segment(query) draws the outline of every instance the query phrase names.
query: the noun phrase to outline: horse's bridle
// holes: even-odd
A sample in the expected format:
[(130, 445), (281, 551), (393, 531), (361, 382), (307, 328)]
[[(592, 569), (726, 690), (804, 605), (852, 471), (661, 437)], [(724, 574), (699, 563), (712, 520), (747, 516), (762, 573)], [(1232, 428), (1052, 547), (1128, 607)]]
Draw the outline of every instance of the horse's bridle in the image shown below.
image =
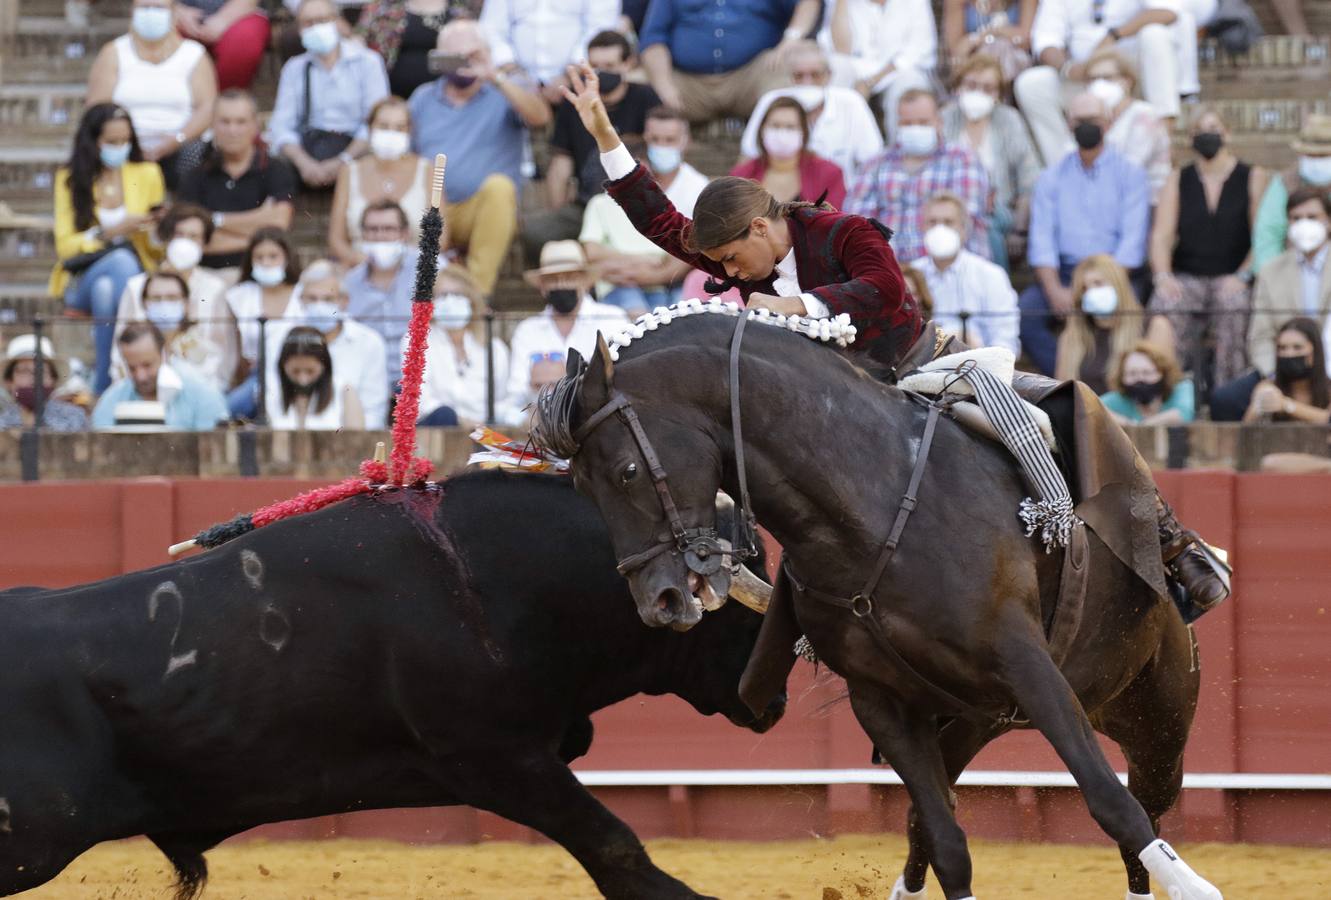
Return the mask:
[(670, 536), (659, 535), (657, 542), (649, 548), (619, 560), (617, 568), (621, 575), (627, 575), (664, 553), (682, 554), (688, 570), (702, 576), (715, 575), (729, 555), (734, 568), (757, 555), (756, 521), (753, 515), (747, 484), (739, 401), (739, 355), (747, 314), (741, 310), (730, 346), (729, 379), (730, 407), (740, 496), (735, 508), (735, 533), (730, 548), (722, 542), (715, 527), (685, 528), (668, 484), (668, 475), (628, 398), (619, 391), (613, 391), (607, 403), (587, 418), (574, 434), (578, 444), (612, 416), (616, 416), (630, 431), (646, 464), (660, 503), (670, 528)]

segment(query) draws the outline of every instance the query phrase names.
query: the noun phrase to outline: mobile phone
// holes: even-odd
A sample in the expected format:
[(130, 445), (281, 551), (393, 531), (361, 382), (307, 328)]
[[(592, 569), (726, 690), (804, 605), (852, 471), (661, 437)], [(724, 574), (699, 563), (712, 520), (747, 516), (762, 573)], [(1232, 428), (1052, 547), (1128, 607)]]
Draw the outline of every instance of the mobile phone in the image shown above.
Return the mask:
[(455, 72), (468, 65), (468, 58), (462, 54), (447, 53), (437, 50), (433, 50), (428, 53), (427, 60), (428, 72), (437, 75)]

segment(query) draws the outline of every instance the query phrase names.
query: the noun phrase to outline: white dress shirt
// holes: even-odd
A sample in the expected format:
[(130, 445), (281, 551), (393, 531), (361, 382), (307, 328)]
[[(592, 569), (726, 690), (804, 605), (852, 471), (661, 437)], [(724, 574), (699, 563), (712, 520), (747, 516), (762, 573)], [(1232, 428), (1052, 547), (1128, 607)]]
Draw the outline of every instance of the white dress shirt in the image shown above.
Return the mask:
[[(487, 367), (484, 346), (469, 330), (462, 333), (466, 362), (461, 361), (447, 332), (439, 325), (432, 325), (429, 332), (420, 397), (420, 416), (424, 417), (443, 405), (452, 408), (459, 418), (467, 422), (486, 422)], [(496, 337), (492, 344), (496, 415), (503, 402), (510, 368), (508, 348)], [(401, 352), (405, 356), (411, 335), (404, 335), (401, 341)]]
[(939, 327), (958, 336), (963, 334), (961, 313), (968, 313), (965, 332), (971, 346), (1002, 346), (1020, 356), (1018, 298), (1005, 269), (963, 248), (949, 267), (940, 270), (932, 258), (927, 255), (912, 262), (911, 266), (924, 274), (934, 303), (932, 318)]
[(567, 65), (585, 57), (588, 43), (599, 31), (616, 29), (620, 10), (619, 0), (485, 0), (478, 23), (490, 39), (494, 65), (498, 68), (515, 62), (533, 77), (543, 82), (555, 81), (564, 74)]
[(1032, 52), (1037, 60), (1044, 49), (1055, 48), (1064, 49), (1073, 60), (1080, 62), (1088, 58), (1106, 35), (1110, 27), (1121, 27), (1145, 9), (1162, 10), (1178, 13), (1181, 0), (1103, 0), (1100, 23), (1094, 19), (1095, 0), (1040, 0), (1032, 26)]
[[(851, 183), (862, 166), (883, 150), (883, 140), (872, 113), (863, 97), (851, 88), (830, 86), (825, 88), (822, 111), (811, 127), (809, 149), (841, 167), (847, 185)], [(743, 157), (756, 158), (760, 155), (759, 132), (761, 121), (771, 103), (777, 98), (798, 95), (799, 87), (776, 88), (762, 95), (749, 119), (741, 140), (740, 152)]]
[[(886, 0), (880, 3), (869, 0), (840, 0), (848, 4), (852, 36), (851, 56), (855, 58), (856, 77), (862, 79), (877, 73), (890, 61), (897, 70), (912, 68), (924, 71), (932, 70), (937, 64), (938, 33), (930, 0)], [(817, 39), (830, 54), (836, 52), (831, 35), (831, 24), (834, 8), (838, 0), (827, 0), (821, 30)], [(881, 82), (875, 89), (883, 90)]]
[(595, 350), (598, 332), (609, 338), (622, 331), (630, 322), (627, 312), (616, 306), (599, 303), (584, 295), (567, 338), (559, 330), (550, 306), (541, 313), (523, 320), (515, 328), (510, 341), (510, 358), (508, 382), (505, 391), (505, 406), (509, 413), (504, 418), (512, 424), (519, 424), (521, 410), (533, 399), (530, 382), (531, 369), (534, 362), (543, 357), (564, 358), (570, 348), (576, 349), (584, 359), (589, 359)]

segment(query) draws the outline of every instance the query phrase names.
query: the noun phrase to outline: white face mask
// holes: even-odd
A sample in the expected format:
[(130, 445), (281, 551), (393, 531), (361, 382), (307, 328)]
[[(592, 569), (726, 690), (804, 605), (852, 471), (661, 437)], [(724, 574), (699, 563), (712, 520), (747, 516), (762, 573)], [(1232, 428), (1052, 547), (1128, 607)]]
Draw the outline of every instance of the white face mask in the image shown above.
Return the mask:
[(1304, 254), (1310, 254), (1326, 242), (1328, 235), (1327, 227), (1320, 220), (1312, 219), (1297, 219), (1291, 223), (1288, 229), (1288, 239), (1290, 244)]
[(976, 121), (989, 117), (997, 103), (994, 97), (982, 91), (964, 90), (958, 95), (958, 105), (965, 118), (970, 121)]
[(171, 239), (165, 250), (166, 259), (177, 272), (184, 272), (192, 270), (200, 262), (202, 255), (202, 248), (200, 244), (193, 240), (181, 237)]
[(961, 247), (961, 236), (955, 229), (943, 224), (936, 224), (927, 230), (923, 239), (926, 250), (933, 260), (950, 260), (956, 257)]
[(305, 324), (325, 333), (332, 331), (340, 322), (343, 315), (341, 305), (334, 301), (322, 300), (317, 300), (303, 303), (303, 320)]
[(1298, 160), (1298, 168), (1301, 179), (1318, 186), (1331, 185), (1331, 156), (1300, 156)]
[(1082, 295), (1081, 304), (1082, 311), (1087, 315), (1096, 316), (1107, 316), (1112, 315), (1117, 311), (1118, 303), (1118, 296), (1114, 287), (1110, 285), (1097, 285), (1086, 289)]
[(399, 240), (398, 242), (363, 242), (362, 247), (374, 267), (381, 270), (390, 269), (397, 266), (403, 255), (405, 247)]
[(405, 132), (382, 129), (371, 129), (369, 133), (369, 142), (372, 153), (376, 158), (388, 161), (400, 159), (410, 150), (410, 134)]
[(165, 37), (169, 32), (172, 25), (172, 14), (170, 9), (165, 7), (141, 7), (133, 9), (131, 17), (131, 28), (138, 36), (147, 41), (158, 41)]
[(458, 294), (444, 294), (434, 299), (433, 322), (441, 327), (449, 329), (460, 329), (469, 324), (471, 316), (471, 305), (469, 300), (466, 296)]
[(938, 135), (936, 128), (931, 125), (907, 125), (898, 127), (898, 143), (904, 153), (909, 156), (920, 157), (933, 154), (937, 147)]
[(826, 88), (818, 85), (800, 84), (787, 89), (787, 95), (799, 102), (806, 112), (811, 112), (824, 104), (826, 95)]
[(1088, 88), (1089, 92), (1104, 103), (1111, 114), (1118, 106), (1125, 97), (1125, 90), (1117, 81), (1105, 78), (1099, 78), (1092, 81)]
[(768, 126), (762, 130), (761, 135), (763, 145), (770, 157), (783, 160), (793, 158), (800, 153), (803, 143), (803, 135), (799, 129), (773, 126)]
[(300, 32), (302, 45), (304, 49), (317, 56), (325, 56), (337, 48), (340, 38), (336, 23), (330, 21), (320, 23), (304, 29)]
[(286, 277), (286, 270), (284, 266), (271, 266), (253, 265), (251, 272), (253, 280), (260, 285), (266, 287), (273, 287), (283, 283)]
[(185, 300), (158, 300), (144, 301), (146, 318), (160, 329), (174, 331), (184, 319), (185, 311)]

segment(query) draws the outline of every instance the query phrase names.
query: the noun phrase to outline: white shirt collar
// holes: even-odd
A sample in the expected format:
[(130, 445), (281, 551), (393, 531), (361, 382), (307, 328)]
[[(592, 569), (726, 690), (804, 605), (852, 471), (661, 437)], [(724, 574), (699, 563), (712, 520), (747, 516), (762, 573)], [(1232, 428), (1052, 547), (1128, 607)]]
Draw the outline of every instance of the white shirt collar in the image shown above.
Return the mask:
[(793, 280), (798, 281), (798, 276), (793, 245), (791, 250), (779, 261), (776, 264), (775, 268), (779, 277), (787, 278)]

